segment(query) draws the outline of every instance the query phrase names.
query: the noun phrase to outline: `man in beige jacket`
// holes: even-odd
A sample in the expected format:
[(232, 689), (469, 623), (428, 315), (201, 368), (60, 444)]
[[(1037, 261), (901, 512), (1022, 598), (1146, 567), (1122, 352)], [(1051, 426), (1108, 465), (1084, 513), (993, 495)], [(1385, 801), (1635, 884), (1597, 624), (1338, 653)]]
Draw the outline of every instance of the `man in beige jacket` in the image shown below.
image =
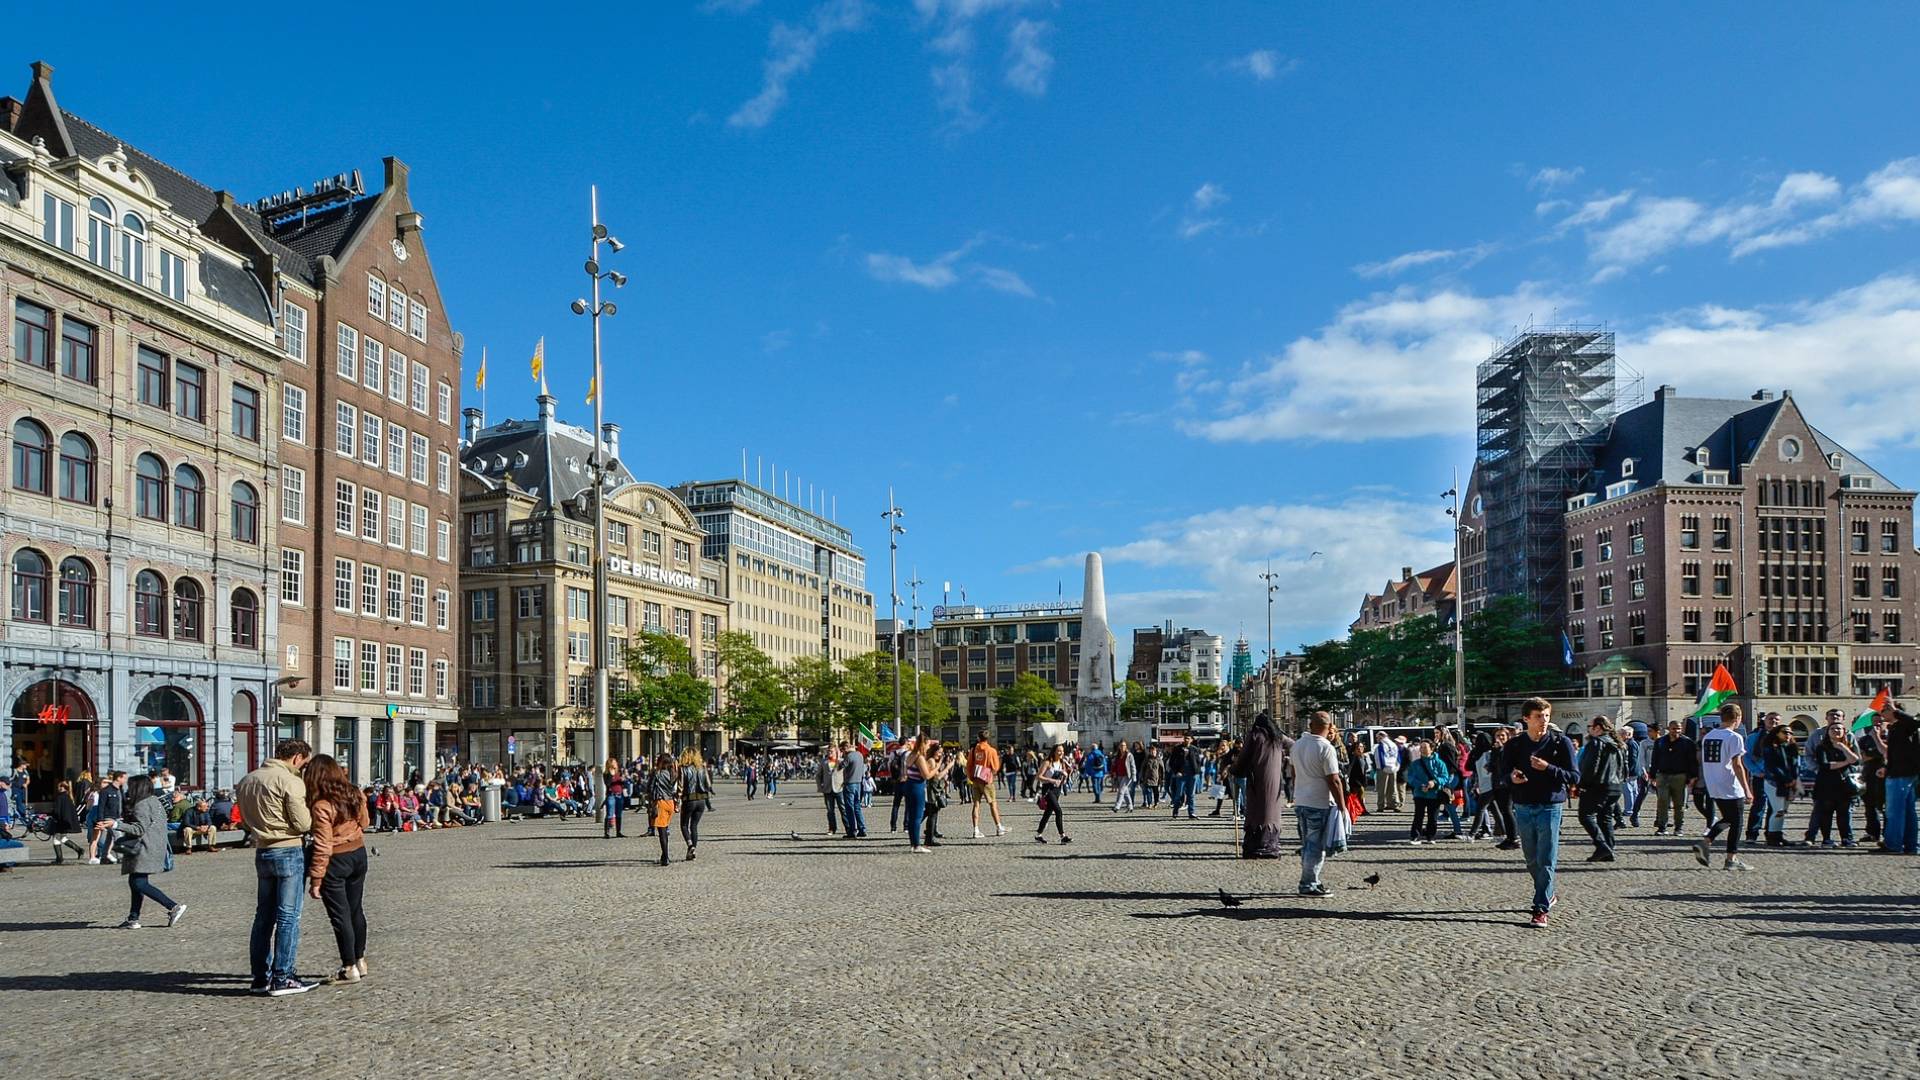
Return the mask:
[(304, 895), (305, 859), (303, 840), (313, 827), (301, 770), (314, 753), (306, 742), (288, 738), (277, 743), (274, 758), (242, 779), (234, 795), (254, 847), (257, 882), (256, 909), (250, 940), (251, 992), (279, 997), (303, 993), (313, 987), (297, 978), (295, 967)]

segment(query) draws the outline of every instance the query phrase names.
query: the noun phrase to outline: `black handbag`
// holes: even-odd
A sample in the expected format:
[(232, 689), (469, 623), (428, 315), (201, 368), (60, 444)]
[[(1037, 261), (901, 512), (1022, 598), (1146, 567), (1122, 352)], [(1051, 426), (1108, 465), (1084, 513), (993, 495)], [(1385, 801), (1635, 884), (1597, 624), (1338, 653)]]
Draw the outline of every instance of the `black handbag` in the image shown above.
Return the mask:
[(140, 853), (143, 843), (143, 836), (121, 833), (116, 833), (111, 845), (112, 852), (121, 858), (130, 859), (135, 857)]

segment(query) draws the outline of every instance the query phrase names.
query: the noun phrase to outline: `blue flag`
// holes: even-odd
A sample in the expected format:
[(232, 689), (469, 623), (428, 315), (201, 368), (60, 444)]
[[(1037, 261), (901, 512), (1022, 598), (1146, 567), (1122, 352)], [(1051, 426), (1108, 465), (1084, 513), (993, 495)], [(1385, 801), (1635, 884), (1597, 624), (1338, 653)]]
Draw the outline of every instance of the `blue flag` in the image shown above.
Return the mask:
[(896, 737), (888, 725), (882, 722), (879, 729), (881, 739), (883, 743), (889, 743), (895, 741)]
[(1567, 632), (1564, 628), (1561, 633), (1564, 666), (1572, 667), (1574, 663), (1574, 650)]

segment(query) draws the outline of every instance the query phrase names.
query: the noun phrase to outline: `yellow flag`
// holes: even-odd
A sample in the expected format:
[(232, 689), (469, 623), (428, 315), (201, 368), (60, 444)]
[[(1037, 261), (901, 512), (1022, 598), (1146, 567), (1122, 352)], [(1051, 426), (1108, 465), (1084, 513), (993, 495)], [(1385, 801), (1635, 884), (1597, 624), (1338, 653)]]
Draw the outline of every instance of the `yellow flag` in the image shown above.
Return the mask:
[(483, 346), (483, 355), (481, 364), (476, 375), (475, 384), (476, 390), (484, 390), (485, 388), (487, 373), (487, 360), (485, 348)]
[(532, 377), (537, 381), (543, 377), (544, 361), (544, 336), (537, 342), (531, 362)]
[(590, 383), (586, 398), (586, 404), (592, 404), (597, 393), (597, 377), (590, 379)]

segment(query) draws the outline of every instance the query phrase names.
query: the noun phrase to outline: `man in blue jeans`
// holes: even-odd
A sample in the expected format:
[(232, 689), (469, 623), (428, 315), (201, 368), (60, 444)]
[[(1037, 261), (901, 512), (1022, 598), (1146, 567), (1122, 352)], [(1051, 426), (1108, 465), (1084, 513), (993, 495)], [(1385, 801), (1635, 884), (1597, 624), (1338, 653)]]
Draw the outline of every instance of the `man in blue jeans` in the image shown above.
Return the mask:
[(236, 801), (254, 846), (257, 882), (256, 909), (250, 938), (251, 992), (273, 996), (299, 995), (314, 987), (298, 978), (295, 969), (305, 887), (304, 837), (313, 829), (301, 769), (313, 755), (310, 745), (296, 738), (279, 741), (274, 758), (242, 779), (236, 790)]
[(1183, 808), (1190, 819), (1195, 818), (1195, 781), (1199, 766), (1191, 734), (1183, 735), (1182, 743), (1167, 755), (1167, 771), (1172, 803), (1172, 816), (1178, 818)]
[(868, 774), (864, 751), (843, 741), (840, 745), (841, 759), (838, 765), (842, 780), (841, 796), (842, 800), (841, 815), (845, 838), (850, 839), (867, 837), (867, 827), (864, 819), (865, 785)]
[(1530, 926), (1542, 929), (1548, 926), (1548, 913), (1556, 901), (1556, 873), (1561, 822), (1568, 786), (1576, 781), (1572, 744), (1565, 735), (1549, 727), (1552, 705), (1542, 698), (1530, 698), (1522, 704), (1524, 729), (1505, 745), (1501, 766), (1510, 776), (1512, 809), (1523, 852), (1534, 885)]
[[(1314, 713), (1309, 722), (1309, 734), (1294, 742), (1292, 757), (1295, 780), (1295, 813), (1300, 840), (1302, 865), (1298, 892), (1303, 896), (1326, 896), (1328, 890), (1321, 877), (1326, 851), (1326, 834), (1332, 815), (1344, 812), (1345, 792), (1337, 754), (1325, 735), (1331, 725), (1330, 715), (1322, 711)], [(1279, 741), (1265, 712), (1256, 717), (1255, 728), (1265, 727), (1269, 737)]]
[(1912, 714), (1896, 709), (1890, 701), (1880, 712), (1888, 720), (1884, 763), (1885, 797), (1884, 852), (1911, 855), (1920, 853), (1920, 836), (1916, 836), (1916, 783), (1920, 778), (1920, 724)]

